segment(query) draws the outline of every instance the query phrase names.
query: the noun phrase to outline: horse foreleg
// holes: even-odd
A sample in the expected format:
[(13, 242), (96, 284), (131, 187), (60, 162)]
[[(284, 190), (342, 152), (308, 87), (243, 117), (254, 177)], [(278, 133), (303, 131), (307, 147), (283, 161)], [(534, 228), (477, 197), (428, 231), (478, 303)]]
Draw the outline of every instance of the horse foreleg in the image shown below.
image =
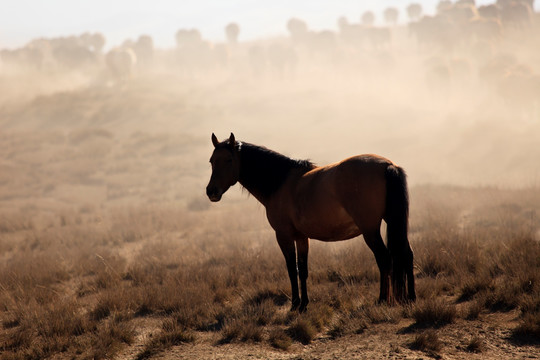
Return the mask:
[(296, 310), (300, 305), (300, 301), (298, 283), (297, 263), (296, 256), (296, 250), (294, 241), (295, 240), (289, 237), (277, 234), (277, 240), (281, 250), (285, 258), (286, 263), (291, 285), (291, 290), (292, 304), (291, 311)]
[(298, 262), (299, 274), (301, 289), (301, 301), (299, 309), (299, 312), (304, 312), (307, 308), (309, 301), (307, 290), (308, 266), (309, 238), (304, 239), (295, 241), (298, 254)]

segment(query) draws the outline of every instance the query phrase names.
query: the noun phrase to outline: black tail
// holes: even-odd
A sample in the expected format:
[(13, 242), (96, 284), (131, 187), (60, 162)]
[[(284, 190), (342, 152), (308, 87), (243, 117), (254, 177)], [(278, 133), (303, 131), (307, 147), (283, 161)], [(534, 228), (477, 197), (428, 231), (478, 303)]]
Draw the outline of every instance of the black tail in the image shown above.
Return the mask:
[(392, 284), (395, 298), (400, 302), (408, 300), (413, 301), (416, 299), (413, 270), (413, 253), (409, 245), (408, 236), (409, 198), (405, 171), (401, 168), (395, 165), (390, 165), (386, 170), (387, 191), (385, 220), (387, 224), (387, 244), (392, 260)]

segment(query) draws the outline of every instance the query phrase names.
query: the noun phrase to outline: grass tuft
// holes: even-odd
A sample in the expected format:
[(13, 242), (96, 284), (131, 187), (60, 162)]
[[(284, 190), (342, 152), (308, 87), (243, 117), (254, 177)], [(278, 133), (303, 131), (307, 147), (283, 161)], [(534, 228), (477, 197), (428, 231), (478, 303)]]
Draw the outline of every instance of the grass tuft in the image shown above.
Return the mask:
[(148, 359), (157, 354), (164, 351), (173, 346), (182, 344), (183, 343), (191, 343), (195, 341), (196, 337), (194, 333), (180, 325), (175, 319), (169, 319), (164, 321), (161, 332), (147, 343), (142, 351), (137, 355), (136, 359), (139, 360)]
[(434, 330), (429, 330), (416, 335), (413, 341), (409, 344), (410, 348), (414, 350), (418, 350), (430, 353), (438, 353), (442, 348), (442, 343), (439, 338), (437, 334)]
[(230, 343), (235, 341), (248, 342), (261, 342), (263, 338), (263, 334), (262, 327), (257, 324), (256, 322), (243, 319), (235, 319), (225, 325), (221, 333), (222, 337), (219, 341), (219, 344), (223, 344)]
[(412, 315), (416, 322), (414, 326), (421, 327), (432, 327), (437, 328), (454, 322), (457, 316), (457, 312), (455, 306), (447, 303), (442, 300), (430, 299), (416, 305), (412, 311)]
[(270, 332), (269, 340), (271, 345), (276, 348), (279, 349), (284, 350), (288, 350), (292, 344), (292, 340), (291, 338), (284, 330), (280, 329), (275, 329)]
[(521, 320), (519, 325), (514, 329), (512, 335), (513, 339), (522, 342), (540, 344), (540, 311), (535, 313), (528, 313), (524, 315)]
[(297, 319), (293, 321), (287, 330), (287, 334), (293, 339), (300, 342), (305, 345), (310, 344), (315, 337), (317, 332), (315, 327), (306, 319), (302, 317), (298, 317)]
[(485, 345), (482, 339), (477, 336), (474, 336), (467, 345), (466, 350), (469, 352), (477, 353), (481, 353), (485, 351)]

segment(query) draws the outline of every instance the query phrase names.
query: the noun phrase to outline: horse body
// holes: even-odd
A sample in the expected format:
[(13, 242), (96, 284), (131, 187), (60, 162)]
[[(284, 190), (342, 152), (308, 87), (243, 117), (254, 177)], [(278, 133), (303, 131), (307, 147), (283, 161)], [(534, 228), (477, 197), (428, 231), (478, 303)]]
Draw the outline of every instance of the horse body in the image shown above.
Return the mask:
[(379, 229), (384, 210), (385, 189), (383, 183), (374, 181), (374, 175), (384, 176), (384, 169), (378, 161), (383, 159), (367, 155), (353, 157), (332, 165), (317, 168), (304, 175), (298, 185), (298, 196), (295, 202), (298, 208), (299, 227), (304, 230), (306, 235), (311, 238), (326, 241), (346, 240), (359, 235), (375, 227)]
[(271, 226), (277, 231), (288, 231), (291, 227), (297, 233), (309, 238), (325, 241), (335, 241), (346, 240), (360, 235), (367, 230), (379, 229), (384, 213), (385, 190), (384, 183), (377, 182), (377, 177), (384, 177), (384, 169), (391, 163), (386, 159), (372, 155), (363, 155), (350, 158), (335, 164), (316, 168), (304, 174), (292, 177), (266, 205), (267, 212)]
[[(293, 309), (305, 310), (309, 301), (306, 282), (308, 275), (307, 261), (310, 238), (325, 241), (335, 241), (346, 240), (363, 234), (366, 243), (374, 253), (381, 275), (379, 301), (391, 302), (390, 284), (393, 285), (394, 295), (398, 301), (405, 301), (408, 292), (408, 300), (415, 300), (412, 254), (407, 238), (408, 200), (405, 173), (388, 159), (375, 155), (358, 155), (328, 166), (318, 167), (307, 161), (294, 160), (267, 149), (250, 144), (237, 143), (232, 134), (229, 140), (220, 143), (212, 136), (215, 149), (211, 159), (213, 170), (207, 193), (211, 201), (219, 201), (223, 193), (238, 181), (265, 206), (268, 221), (276, 233), (276, 238), (285, 258), (291, 283)], [(383, 243), (379, 227), (384, 219), (388, 226), (388, 247)], [(302, 296), (298, 294), (298, 274), (300, 279)]]

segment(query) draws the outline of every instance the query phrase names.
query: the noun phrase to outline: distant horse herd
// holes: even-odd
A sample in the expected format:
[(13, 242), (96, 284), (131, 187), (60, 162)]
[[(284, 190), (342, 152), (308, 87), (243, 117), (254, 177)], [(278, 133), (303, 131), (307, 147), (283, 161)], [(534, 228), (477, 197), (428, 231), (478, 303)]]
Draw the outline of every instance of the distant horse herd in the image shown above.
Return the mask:
[[(392, 7), (385, 9), (380, 22), (376, 24), (376, 16), (372, 11), (363, 12), (356, 23), (343, 16), (337, 19), (337, 30), (313, 30), (300, 18), (291, 18), (284, 25), (288, 35), (254, 41), (241, 41), (241, 26), (231, 22), (224, 27), (224, 41), (215, 43), (205, 40), (199, 30), (182, 28), (173, 35), (177, 46), (171, 49), (157, 49), (151, 36), (143, 35), (106, 48), (106, 38), (101, 33), (86, 33), (76, 36), (34, 39), (21, 48), (0, 50), (0, 79), (6, 74), (14, 72), (52, 74), (76, 72), (102, 79), (110, 84), (125, 84), (140, 75), (155, 71), (175, 72), (190, 81), (206, 77), (239, 78), (256, 81), (268, 79), (280, 81), (293, 81), (303, 75), (315, 79), (319, 76), (356, 76), (356, 83), (369, 87), (369, 82), (380, 75), (393, 76), (392, 81), (401, 81), (396, 74), (416, 74), (415, 83), (421, 84), (432, 94), (446, 95), (447, 89), (469, 87), (473, 81), (478, 89), (492, 91), (509, 105), (528, 113), (540, 114), (540, 79), (538, 61), (540, 55), (540, 13), (534, 12), (534, 0), (497, 0), (493, 4), (477, 6), (474, 0), (440, 0), (435, 15), (424, 15), (421, 4), (413, 3), (404, 8), (408, 22), (400, 26), (400, 10)], [(416, 67), (408, 67), (411, 63), (412, 53)]]

